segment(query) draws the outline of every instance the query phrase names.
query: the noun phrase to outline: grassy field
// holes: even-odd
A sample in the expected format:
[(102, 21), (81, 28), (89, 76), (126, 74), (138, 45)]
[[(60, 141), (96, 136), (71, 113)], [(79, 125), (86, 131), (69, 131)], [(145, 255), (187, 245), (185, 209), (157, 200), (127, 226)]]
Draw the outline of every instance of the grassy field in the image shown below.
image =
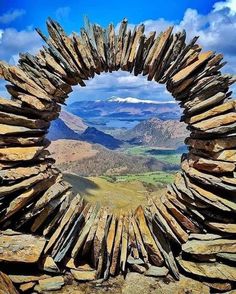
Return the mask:
[(154, 172), (150, 172), (137, 174), (123, 175), (114, 176), (112, 177), (106, 176), (102, 177), (110, 181), (119, 182), (126, 182), (139, 181), (146, 184), (151, 184), (157, 187), (161, 187), (171, 183), (173, 181), (175, 173), (165, 172), (161, 171), (158, 171)]
[(178, 165), (180, 164), (181, 154), (176, 152), (175, 150), (166, 148), (166, 149), (155, 147), (135, 146), (137, 147), (130, 147), (124, 150), (125, 153), (132, 155), (147, 156), (151, 156), (157, 159), (166, 163)]
[[(171, 174), (160, 172), (155, 172), (151, 173), (145, 173), (136, 175), (132, 175), (112, 177), (81, 177), (75, 174), (67, 173), (64, 174), (65, 180), (69, 182), (72, 186), (73, 191), (80, 194), (82, 196), (90, 203), (94, 203), (98, 202), (101, 206), (107, 206), (115, 211), (121, 210), (126, 211), (124, 210), (136, 209), (141, 204), (146, 204), (149, 197), (154, 196), (154, 197), (159, 196), (164, 193), (166, 184), (171, 182), (173, 178), (173, 174)], [(147, 184), (154, 185), (151, 190)]]

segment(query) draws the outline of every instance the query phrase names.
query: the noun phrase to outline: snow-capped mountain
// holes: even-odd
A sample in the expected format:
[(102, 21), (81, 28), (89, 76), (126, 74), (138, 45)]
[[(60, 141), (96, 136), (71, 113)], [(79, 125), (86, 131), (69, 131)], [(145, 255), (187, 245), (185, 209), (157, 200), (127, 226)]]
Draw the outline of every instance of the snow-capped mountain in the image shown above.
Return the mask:
[[(113, 96), (106, 101), (110, 102), (127, 103), (133, 103), (137, 104), (141, 103), (150, 104), (168, 104), (177, 103), (173, 100), (174, 101), (161, 101), (147, 100), (138, 98), (130, 97), (123, 98), (115, 96)], [(100, 99), (99, 101), (101, 101)]]
[(180, 117), (180, 109), (177, 103), (174, 102), (174, 100), (165, 102), (163, 101), (155, 101), (143, 99), (139, 99), (134, 97), (128, 97), (124, 98), (118, 97), (112, 97), (106, 100), (103, 99), (99, 100), (89, 100), (78, 101), (71, 104), (67, 106), (67, 110), (72, 113), (79, 116), (83, 119), (89, 119), (97, 117), (100, 121), (101, 117), (120, 118), (137, 119), (138, 117), (142, 117), (142, 119), (153, 117), (158, 117), (162, 119), (175, 119)]

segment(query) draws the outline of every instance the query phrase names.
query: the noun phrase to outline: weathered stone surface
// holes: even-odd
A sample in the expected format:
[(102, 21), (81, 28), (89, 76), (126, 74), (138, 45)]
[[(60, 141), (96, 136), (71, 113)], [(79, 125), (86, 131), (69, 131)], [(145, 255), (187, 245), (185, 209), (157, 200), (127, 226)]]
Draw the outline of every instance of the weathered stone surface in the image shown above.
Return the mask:
[(2, 180), (9, 181), (17, 180), (22, 179), (33, 176), (45, 171), (48, 167), (52, 165), (52, 161), (48, 160), (45, 160), (47, 161), (37, 164), (39, 165), (35, 165), (28, 167), (20, 167), (12, 168), (5, 170), (0, 170), (0, 177)]
[(194, 254), (198, 255), (203, 254), (203, 255), (221, 253), (221, 252), (228, 253), (236, 253), (236, 245), (234, 240), (221, 239), (217, 239), (215, 240), (206, 240), (202, 241), (198, 240), (191, 240), (182, 245), (182, 250), (187, 253)]
[[(107, 59), (107, 61), (109, 69), (110, 72), (115, 69), (116, 57), (116, 42), (115, 37), (116, 39), (114, 25), (110, 23), (107, 29), (108, 41)], [(122, 49), (119, 51), (121, 52), (120, 55), (122, 54)], [(117, 62), (120, 63), (120, 62), (121, 61)], [(122, 40), (123, 42), (123, 37)]]
[(45, 133), (45, 131), (38, 129), (31, 129), (24, 127), (17, 126), (13, 126), (5, 124), (0, 124), (0, 135), (6, 135), (29, 134), (29, 136), (35, 134), (40, 135)]
[(226, 233), (231, 233), (236, 234), (236, 224), (234, 223), (230, 224), (232, 223), (222, 223), (210, 222), (206, 222), (207, 226), (208, 226), (213, 229), (217, 231), (223, 232)]
[(94, 270), (90, 271), (86, 271), (78, 270), (71, 269), (71, 272), (75, 279), (79, 281), (91, 281), (96, 279), (96, 271)]
[(175, 234), (171, 227), (169, 225), (167, 221), (160, 212), (159, 208), (158, 210), (156, 203), (155, 205), (155, 201), (154, 199), (153, 204), (150, 208), (150, 210), (153, 215), (157, 220), (158, 222), (164, 230), (168, 237), (169, 238), (176, 242), (178, 244), (180, 244), (180, 242), (178, 238)]
[(166, 267), (162, 267), (150, 266), (148, 270), (146, 271), (145, 272), (145, 276), (159, 277), (166, 276), (168, 273), (168, 269)]
[(29, 275), (16, 275), (10, 274), (9, 276), (11, 280), (14, 284), (20, 284), (32, 282), (36, 282), (42, 279), (45, 279), (50, 277), (50, 276), (45, 274)]
[(208, 52), (203, 53), (198, 56), (198, 60), (180, 71), (173, 76), (171, 82), (175, 85), (181, 82), (186, 78), (194, 71), (200, 67), (204, 62), (206, 62), (212, 54), (213, 53), (212, 51), (208, 51)]
[(124, 219), (123, 229), (122, 232), (121, 249), (120, 263), (120, 267), (123, 272), (125, 272), (126, 267), (126, 263), (128, 251), (128, 247), (129, 231), (129, 220), (127, 216)]
[(126, 32), (127, 26), (127, 19), (123, 19), (120, 25), (118, 34), (116, 44), (115, 64), (116, 68), (119, 68), (122, 60), (122, 55), (124, 44), (124, 37)]
[(230, 149), (236, 147), (236, 137), (231, 137), (233, 138), (226, 138), (207, 140), (203, 140), (197, 139), (199, 140), (189, 138), (187, 139), (186, 140), (186, 144), (190, 145), (192, 148), (209, 151), (210, 152), (218, 152), (226, 149)]
[(236, 253), (217, 253), (216, 256), (223, 259), (230, 261), (236, 262)]
[(19, 289), (23, 292), (29, 291), (31, 289), (36, 285), (36, 282), (30, 282), (28, 283), (27, 283), (20, 285)]
[(144, 214), (143, 209), (140, 205), (136, 210), (135, 215), (139, 224), (139, 229), (141, 233), (145, 247), (147, 251), (150, 256), (152, 261), (155, 265), (160, 266), (163, 262), (164, 261), (162, 256), (155, 242), (147, 225)]
[(47, 245), (44, 250), (45, 253), (47, 253), (52, 247), (55, 243), (59, 237), (62, 231), (73, 215), (75, 209), (77, 209), (80, 204), (81, 200), (81, 198), (78, 194), (71, 202), (71, 203), (69, 207), (63, 217), (58, 227), (52, 235)]
[(46, 147), (43, 146), (39, 146), (35, 147), (22, 147), (24, 148), (18, 147), (13, 147), (0, 149), (0, 160), (5, 161), (17, 161), (30, 160), (34, 158), (38, 155), (39, 155), (41, 151)]
[(96, 267), (98, 260), (103, 254), (103, 248), (106, 236), (105, 237), (105, 232), (107, 217), (107, 209), (105, 208), (101, 214), (101, 216), (99, 220), (95, 236), (94, 235), (93, 252), (93, 261)]
[(236, 151), (231, 149), (227, 150), (225, 150), (218, 152), (214, 154), (210, 154), (210, 155), (213, 159), (225, 161), (232, 162), (236, 162)]
[(176, 220), (168, 211), (161, 201), (156, 200), (155, 203), (156, 207), (160, 212), (163, 217), (171, 228), (176, 236), (179, 238), (182, 243), (186, 242), (188, 239), (188, 235), (179, 224)]
[(72, 249), (71, 257), (74, 258), (76, 257), (79, 251), (82, 247), (86, 239), (93, 224), (97, 215), (98, 211), (98, 207), (96, 207), (93, 211), (87, 222), (86, 221), (85, 225), (81, 231), (78, 239), (75, 245), (74, 246), (73, 251)]
[(118, 258), (120, 250), (120, 245), (122, 236), (123, 222), (123, 216), (120, 216), (118, 220), (118, 221), (115, 238), (114, 243), (112, 259), (110, 269), (110, 273), (111, 275), (115, 275), (117, 271)]
[[(136, 31), (137, 27), (135, 26), (127, 40), (127, 44), (124, 44), (124, 47), (122, 53), (124, 52), (124, 58), (122, 55), (122, 60), (121, 69), (123, 70), (130, 71), (129, 65), (131, 65), (128, 62), (130, 54), (134, 40), (136, 35)], [(125, 46), (127, 45), (127, 50), (125, 50)], [(129, 34), (129, 31), (128, 32)]]
[(54, 227), (58, 224), (66, 210), (67, 210), (70, 204), (70, 203), (74, 197), (75, 196), (71, 193), (69, 197), (66, 197), (62, 203), (61, 204), (56, 214), (50, 221), (46, 226), (43, 231), (43, 236), (48, 236), (50, 233), (50, 235), (55, 231)]
[(46, 240), (42, 237), (36, 237), (31, 235), (25, 234), (20, 234), (10, 230), (0, 232), (0, 261), (9, 262), (36, 263), (39, 259), (46, 243)]
[(203, 130), (203, 131), (218, 127), (224, 125), (231, 124), (229, 123), (234, 123), (236, 120), (236, 114), (235, 112), (231, 112), (226, 114), (215, 116), (217, 117), (210, 118), (196, 123), (192, 125), (192, 127), (199, 130)]
[(185, 113), (187, 113), (187, 115), (191, 115), (198, 112), (202, 111), (203, 112), (207, 107), (207, 109), (214, 106), (218, 104), (226, 98), (226, 94), (223, 92), (218, 92), (218, 93), (214, 95), (207, 99), (203, 99), (203, 101), (199, 101), (196, 99), (198, 101), (192, 101), (190, 105), (187, 107), (186, 108)]
[(182, 162), (181, 166), (182, 168), (189, 177), (198, 181), (205, 185), (214, 187), (224, 189), (230, 192), (236, 190), (235, 181), (235, 179), (233, 178), (222, 177), (218, 177), (205, 173), (199, 171), (189, 166), (186, 160)]
[(51, 256), (45, 256), (47, 257), (43, 258), (41, 265), (42, 270), (48, 272), (57, 273), (59, 272), (59, 268), (58, 267)]
[[(219, 283), (215, 282), (214, 284), (214, 282), (210, 283), (211, 282), (205, 282), (204, 280), (203, 284), (211, 288), (219, 291), (222, 292), (231, 290), (232, 288), (232, 283), (226, 282)], [(230, 292), (226, 292), (228, 293)]]
[(45, 140), (44, 136), (38, 137), (30, 137), (26, 138), (22, 137), (14, 137), (9, 136), (7, 137), (1, 137), (0, 140), (0, 146), (26, 146), (39, 145), (43, 144), (44, 140)]
[[(34, 125), (39, 123), (38, 128), (43, 127), (47, 127), (48, 123), (41, 121), (42, 119), (48, 121), (56, 117), (55, 114), (60, 110), (60, 106), (56, 104), (46, 103), (41, 101), (36, 97), (21, 93), (13, 90), (14, 88), (13, 86), (7, 85), (7, 89), (9, 90), (11, 95), (18, 99), (13, 100), (5, 99), (0, 97), (0, 108), (1, 112), (8, 116), (8, 124), (13, 124), (9, 119), (9, 115), (13, 114), (17, 115), (19, 115), (21, 119), (20, 119), (19, 123), (24, 123), (22, 124), (30, 128), (36, 126)], [(23, 105), (23, 103), (28, 101), (30, 104)], [(36, 104), (37, 107), (38, 105), (38, 109), (32, 106)], [(33, 116), (33, 120), (27, 118)], [(51, 113), (47, 112), (51, 110)], [(53, 115), (53, 110), (55, 112)], [(13, 115), (13, 120), (15, 116)], [(22, 100), (19, 99), (22, 98)]]
[(177, 280), (179, 279), (179, 273), (175, 260), (173, 253), (170, 246), (169, 238), (172, 239), (179, 244), (179, 240), (175, 236), (168, 225), (164, 218), (161, 215), (154, 205), (150, 206), (149, 226), (151, 229), (156, 242), (164, 258), (167, 267)]
[(84, 207), (83, 201), (77, 205), (79, 206), (74, 208), (74, 212), (71, 219), (69, 220), (64, 229), (63, 233), (59, 239), (57, 241), (56, 245), (53, 250), (52, 253), (55, 262), (61, 262), (71, 250), (71, 246), (74, 244), (75, 240), (85, 221), (87, 213), (88, 213), (90, 206), (90, 204), (86, 204)]
[[(9, 218), (14, 214), (24, 207), (37, 195), (41, 192), (46, 190), (54, 183), (57, 176), (53, 175), (50, 173), (44, 173), (42, 178), (38, 179), (33, 183), (31, 182), (29, 183), (30, 187), (25, 191), (20, 193), (20, 195), (15, 198), (15, 199), (11, 201), (4, 214), (2, 217), (1, 222), (5, 221)], [(9, 189), (8, 191), (8, 195), (10, 193)], [(14, 188), (16, 188), (16, 185), (14, 185)], [(18, 189), (20, 187), (17, 187), (17, 191)]]
[(202, 233), (198, 234), (190, 234), (189, 236), (189, 240), (193, 240), (191, 239), (198, 240), (212, 240), (221, 239), (222, 237), (221, 235), (208, 233), (204, 234), (200, 234)]
[(93, 24), (93, 29), (95, 41), (96, 43), (97, 51), (101, 61), (102, 67), (103, 70), (107, 71), (107, 63), (106, 52), (106, 48), (107, 44), (106, 44), (104, 36), (104, 32), (101, 26), (95, 24), (94, 26)]
[(82, 251), (82, 256), (85, 256), (87, 254), (91, 247), (94, 239), (94, 237), (96, 233), (97, 228), (99, 219), (100, 217), (101, 211), (99, 210), (91, 227), (88, 235), (85, 241)]
[(235, 169), (235, 164), (233, 163), (217, 160), (207, 159), (203, 157), (197, 156), (190, 153), (188, 157), (188, 162), (190, 167), (193, 167), (199, 170), (200, 170), (212, 173), (218, 173), (233, 172)]
[(151, 61), (149, 65), (149, 71), (148, 80), (152, 80), (153, 76), (154, 78), (155, 72), (156, 70), (161, 61), (161, 58), (171, 35), (173, 28), (174, 27), (169, 27), (161, 36), (156, 48), (153, 54)]
[(236, 274), (235, 267), (234, 267), (219, 263), (214, 263), (194, 262), (188, 261), (180, 259), (178, 261), (180, 265), (186, 272), (194, 274), (201, 277), (208, 278), (226, 280), (235, 281), (236, 279)]
[(0, 272), (0, 293), (3, 294), (18, 294), (18, 291), (17, 291), (12, 283), (12, 282), (9, 277), (10, 276), (8, 276), (2, 272)]
[(129, 217), (129, 235), (128, 244), (128, 248), (130, 248), (130, 253), (128, 257), (128, 258), (132, 256), (131, 255), (135, 258), (133, 259), (139, 259), (139, 254), (137, 242), (137, 238), (136, 238), (132, 222), (132, 217)]
[(51, 97), (41, 88), (26, 75), (19, 67), (11, 66), (3, 62), (0, 63), (0, 68), (5, 79), (9, 81), (18, 87), (31, 94), (41, 98), (47, 101), (51, 101)]
[(3, 123), (9, 125), (13, 125), (26, 127), (34, 129), (45, 128), (49, 127), (49, 123), (45, 121), (41, 120), (34, 119), (30, 119), (24, 116), (14, 114), (10, 113), (7, 113), (0, 111), (0, 123)]
[(64, 284), (64, 278), (61, 276), (57, 276), (55, 277), (51, 277), (46, 279), (40, 280), (39, 281), (39, 285), (36, 285), (34, 289), (38, 291), (40, 293), (44, 293), (44, 291), (57, 290), (61, 289)]
[[(31, 112), (38, 115), (40, 117), (41, 117), (46, 120), (49, 121), (57, 117), (58, 116), (58, 112), (62, 109), (61, 108), (58, 104), (54, 103), (51, 102), (51, 103), (40, 100), (40, 97), (37, 97), (23, 93), (19, 92), (21, 93), (14, 93), (14, 97), (15, 95), (21, 102), (25, 104), (32, 109)], [(8, 86), (8, 91), (10, 90)]]
[(138, 248), (140, 248), (140, 250), (142, 254), (143, 260), (146, 262), (148, 262), (148, 254), (143, 242), (142, 237), (140, 231), (138, 227), (138, 225), (134, 217), (131, 217), (131, 221), (134, 231), (134, 233), (135, 235)]
[(47, 171), (45, 172), (39, 173), (39, 174), (26, 179), (24, 179), (20, 182), (12, 185), (6, 186), (2, 186), (0, 189), (0, 196), (4, 196), (14, 192), (18, 190), (29, 188), (33, 185), (44, 179), (46, 179), (48, 178), (50, 174), (49, 171)]
[(176, 44), (178, 41), (179, 34), (177, 33), (178, 34), (171, 35), (168, 42), (169, 43), (166, 47), (166, 49), (164, 52), (164, 54), (160, 61), (160, 62), (156, 70), (156, 72), (154, 78), (156, 82), (160, 81), (163, 77), (164, 71), (167, 69), (171, 62)]
[(32, 211), (32, 214), (37, 211), (44, 207), (45, 205), (62, 194), (69, 190), (71, 186), (67, 183), (63, 181), (62, 181), (60, 177), (58, 177), (56, 182), (45, 192), (35, 204), (35, 205)]
[(192, 183), (193, 182), (188, 181), (188, 185), (191, 191), (193, 191), (193, 194), (197, 197), (203, 201), (212, 205), (216, 207), (225, 211), (229, 211), (231, 210), (235, 211), (236, 209), (236, 205), (234, 202), (222, 197), (215, 194), (197, 185)]
[(221, 114), (230, 110), (234, 110), (235, 108), (235, 101), (230, 101), (228, 102), (227, 102), (218, 106), (214, 107), (213, 108), (202, 113), (191, 117), (186, 119), (185, 122), (188, 123), (193, 124), (199, 122), (197, 121), (202, 121), (214, 116), (216, 118)]
[(164, 204), (172, 214), (187, 230), (191, 232), (195, 232), (195, 233), (199, 232), (199, 228), (186, 216), (175, 206), (165, 197), (163, 197), (162, 200)]
[(137, 29), (136, 31), (134, 40), (132, 45), (131, 50), (128, 61), (129, 70), (132, 71), (135, 61), (137, 57), (138, 51), (138, 49), (140, 45), (140, 41), (143, 35), (144, 29), (144, 25), (140, 25)]

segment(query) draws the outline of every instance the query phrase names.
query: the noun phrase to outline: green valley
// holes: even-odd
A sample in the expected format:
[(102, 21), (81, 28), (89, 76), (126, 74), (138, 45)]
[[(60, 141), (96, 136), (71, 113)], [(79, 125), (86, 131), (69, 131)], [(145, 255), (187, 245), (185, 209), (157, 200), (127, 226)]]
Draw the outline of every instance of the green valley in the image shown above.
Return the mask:
[(131, 155), (146, 156), (153, 157), (158, 160), (168, 164), (174, 164), (179, 166), (182, 153), (178, 153), (176, 150), (168, 148), (164, 149), (164, 148), (155, 147), (137, 146), (131, 147), (129, 147), (124, 150), (125, 153)]

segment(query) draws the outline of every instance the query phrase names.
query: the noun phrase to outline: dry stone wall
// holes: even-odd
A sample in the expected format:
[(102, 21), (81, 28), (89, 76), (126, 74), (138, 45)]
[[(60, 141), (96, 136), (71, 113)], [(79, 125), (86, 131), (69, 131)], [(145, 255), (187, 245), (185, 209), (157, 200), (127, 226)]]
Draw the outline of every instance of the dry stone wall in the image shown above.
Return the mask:
[[(235, 80), (233, 76), (221, 73), (221, 69), (225, 64), (222, 55), (211, 51), (203, 52), (201, 47), (197, 44), (197, 36), (187, 43), (185, 31), (173, 33), (173, 26), (157, 36), (154, 31), (145, 36), (143, 24), (130, 31), (125, 18), (121, 23), (117, 34), (112, 23), (106, 29), (86, 22), (80, 33), (68, 36), (58, 23), (49, 18), (47, 25), (49, 36), (45, 36), (40, 30), (36, 30), (46, 43), (37, 55), (20, 54), (19, 63), (16, 67), (0, 61), (0, 76), (9, 82), (7, 89), (11, 96), (11, 100), (0, 98), (0, 257), (1, 269), (7, 262), (9, 270), (17, 263), (32, 264), (44, 271), (58, 274), (70, 271), (76, 280), (106, 279), (121, 272), (134, 271), (153, 276), (166, 276), (169, 272), (175, 279), (179, 279), (180, 272), (205, 282), (216, 290), (228, 290), (234, 286), (236, 281), (236, 221), (235, 217), (236, 205), (236, 181), (235, 174), (236, 152), (236, 122), (235, 101), (229, 88)], [(64, 181), (60, 171), (53, 167), (54, 162), (46, 148), (50, 142), (46, 138), (47, 131), (52, 120), (58, 117), (61, 107), (65, 102), (74, 85), (85, 86), (87, 80), (103, 72), (112, 72), (120, 69), (136, 75), (143, 74), (149, 79), (164, 84), (183, 109), (182, 119), (187, 125), (192, 134), (185, 140), (190, 152), (182, 156), (181, 170), (162, 198), (151, 199), (146, 207), (140, 206), (134, 211), (113, 215), (109, 208), (87, 203), (78, 195), (74, 196), (70, 190), (70, 186)], [(59, 288), (64, 284), (64, 277), (51, 277), (47, 275), (26, 277), (19, 269), (18, 276), (10, 275), (11, 280), (4, 274), (0, 275), (4, 287), (9, 286), (9, 293), (15, 293), (11, 281), (23, 289), (35, 288), (39, 292), (45, 290), (49, 284)], [(81, 260), (89, 260), (92, 267), (80, 265)]]

